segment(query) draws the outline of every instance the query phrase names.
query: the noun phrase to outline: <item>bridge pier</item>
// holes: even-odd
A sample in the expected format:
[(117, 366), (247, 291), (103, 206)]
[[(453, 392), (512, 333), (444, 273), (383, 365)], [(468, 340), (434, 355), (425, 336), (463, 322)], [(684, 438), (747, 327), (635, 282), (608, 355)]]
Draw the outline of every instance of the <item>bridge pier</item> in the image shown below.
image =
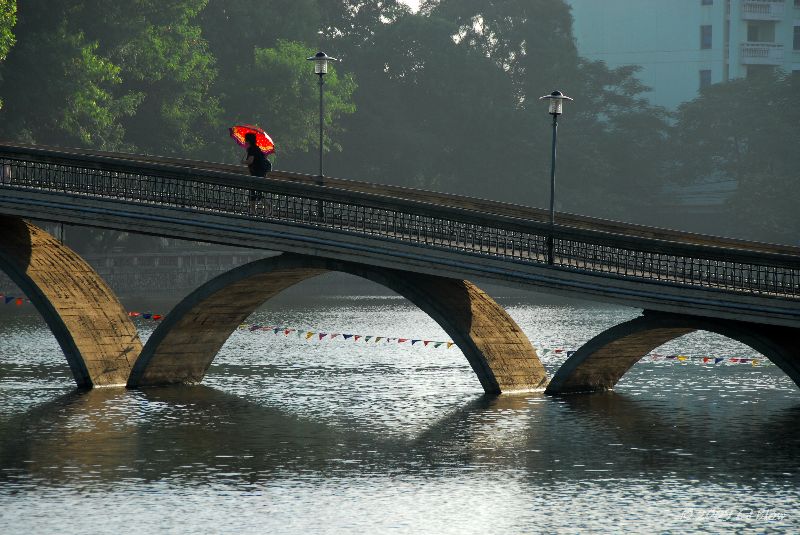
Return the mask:
[(300, 255), (286, 254), (257, 261), (232, 270), (214, 279), (191, 294), (175, 307), (150, 337), (134, 367), (128, 385), (132, 387), (200, 382), (217, 353), (234, 330), (263, 303), (292, 285), (329, 271), (343, 272), (376, 282), (402, 295), (429, 315), (448, 333), (465, 355), (487, 393), (497, 394), (503, 392), (542, 389), (546, 385), (547, 375), (528, 339), (509, 315), (486, 294), (468, 281), (418, 274)]
[(132, 366), (142, 347), (135, 327), (113, 292), (96, 272), (77, 254), (40, 228), (19, 218), (0, 216), (0, 267), (29, 298), (49, 326), (64, 353), (79, 389), (99, 386), (124, 386), (128, 379)]
[(800, 387), (800, 329), (721, 319), (703, 318), (694, 316), (645, 311), (644, 315), (606, 330), (589, 341), (571, 356), (557, 371), (546, 390), (548, 394), (587, 392), (599, 392), (611, 390), (621, 378), (636, 362), (661, 345), (682, 336), (698, 330), (716, 333), (740, 342), (754, 349), (778, 366)]

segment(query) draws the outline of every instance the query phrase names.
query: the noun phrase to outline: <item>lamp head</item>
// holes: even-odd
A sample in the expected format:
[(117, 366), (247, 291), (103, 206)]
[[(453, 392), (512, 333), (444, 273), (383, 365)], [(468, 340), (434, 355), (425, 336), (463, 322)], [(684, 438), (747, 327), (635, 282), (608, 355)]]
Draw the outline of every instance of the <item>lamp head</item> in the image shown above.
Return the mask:
[(306, 59), (315, 63), (315, 74), (322, 76), (328, 73), (328, 63), (331, 62), (339, 61), (338, 59), (328, 56), (325, 52), (319, 51), (313, 56)]
[(563, 102), (566, 100), (573, 101), (574, 99), (565, 95), (561, 92), (556, 90), (551, 93), (551, 94), (540, 97), (539, 101), (540, 100), (547, 100), (549, 103), (549, 114), (556, 116), (563, 114)]

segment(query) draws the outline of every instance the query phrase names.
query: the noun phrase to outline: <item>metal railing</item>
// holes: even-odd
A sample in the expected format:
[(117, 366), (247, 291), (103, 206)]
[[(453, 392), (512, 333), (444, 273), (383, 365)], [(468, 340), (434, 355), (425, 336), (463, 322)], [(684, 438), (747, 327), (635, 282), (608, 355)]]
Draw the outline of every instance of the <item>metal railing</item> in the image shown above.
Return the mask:
[(742, 3), (742, 17), (746, 20), (780, 20), (784, 13), (784, 0), (759, 0), (757, 1), (747, 0)]
[[(322, 229), (529, 264), (548, 265), (547, 239), (551, 232), (547, 223), (420, 201), (279, 180), (261, 180), (213, 169), (201, 169), (115, 158), (0, 146), (0, 189), (58, 192), (69, 198), (79, 197), (185, 209), (217, 215), (228, 215)], [(554, 232), (554, 268), (664, 283), (783, 298), (800, 298), (800, 256), (792, 251), (787, 254), (706, 245), (714, 239), (705, 236), (702, 245), (556, 225)], [(250, 200), (254, 191), (264, 198), (255, 204)]]

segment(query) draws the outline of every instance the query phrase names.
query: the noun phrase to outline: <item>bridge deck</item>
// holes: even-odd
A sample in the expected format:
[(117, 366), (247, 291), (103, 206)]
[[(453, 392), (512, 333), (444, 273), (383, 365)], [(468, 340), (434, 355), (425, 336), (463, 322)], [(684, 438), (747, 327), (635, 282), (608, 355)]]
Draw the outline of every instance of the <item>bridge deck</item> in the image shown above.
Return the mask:
[[(261, 248), (308, 253), (454, 276), (477, 276), (645, 307), (797, 326), (800, 321), (800, 249), (652, 228), (559, 213), (559, 225), (551, 229), (542, 210), (433, 192), (281, 172), (272, 173), (270, 179), (255, 181), (236, 167), (203, 162), (61, 149), (57, 150), (5, 145), (0, 147), (0, 213)], [(253, 189), (261, 191), (266, 199), (253, 210), (247, 198)], [(554, 241), (553, 265), (548, 265), (548, 237)]]

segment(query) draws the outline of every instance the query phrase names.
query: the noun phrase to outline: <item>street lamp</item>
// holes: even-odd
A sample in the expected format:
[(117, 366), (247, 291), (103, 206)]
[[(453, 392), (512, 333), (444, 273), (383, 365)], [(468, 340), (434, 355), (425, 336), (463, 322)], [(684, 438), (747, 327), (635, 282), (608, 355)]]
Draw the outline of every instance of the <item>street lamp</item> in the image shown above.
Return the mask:
[(328, 63), (338, 61), (337, 59), (329, 56), (325, 53), (320, 51), (313, 56), (306, 59), (314, 62), (315, 73), (319, 78), (319, 178), (323, 177), (323, 160), (324, 110), (323, 95), (324, 77), (328, 72)]
[(550, 219), (550, 233), (547, 239), (548, 264), (553, 265), (554, 261), (555, 202), (555, 176), (557, 153), (557, 138), (558, 116), (563, 113), (563, 102), (566, 100), (573, 101), (573, 99), (565, 95), (559, 91), (553, 91), (551, 94), (540, 97), (540, 100), (547, 100), (549, 104), (549, 114), (553, 115), (552, 128), (553, 133), (552, 140), (551, 173)]

